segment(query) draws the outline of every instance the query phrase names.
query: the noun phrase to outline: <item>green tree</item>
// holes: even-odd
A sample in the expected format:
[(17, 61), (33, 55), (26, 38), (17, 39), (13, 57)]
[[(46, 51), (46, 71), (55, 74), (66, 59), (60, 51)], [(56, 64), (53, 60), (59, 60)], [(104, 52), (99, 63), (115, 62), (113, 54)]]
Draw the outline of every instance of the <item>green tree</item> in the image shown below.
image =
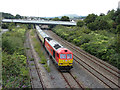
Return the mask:
[(61, 21), (70, 21), (69, 17), (67, 16), (63, 16), (61, 19)]
[(101, 13), (100, 16), (105, 16), (105, 14), (103, 13)]
[(118, 8), (116, 12), (114, 14), (112, 19), (113, 19), (115, 22), (117, 17), (120, 13), (120, 9)]
[(61, 20), (57, 17), (56, 17), (51, 20), (55, 21), (59, 21)]
[(21, 16), (18, 14), (16, 14), (15, 19), (21, 19)]
[(2, 29), (8, 29), (8, 24), (7, 23), (3, 23), (2, 25)]
[(117, 29), (118, 34), (120, 34), (120, 24), (119, 26), (118, 24)]
[(109, 11), (111, 10), (108, 11), (107, 15), (109, 18), (113, 20), (115, 12), (114, 8), (113, 10)]
[(107, 21), (103, 20), (96, 20), (93, 22), (88, 24), (87, 27), (92, 30), (98, 30), (109, 29), (110, 27), (110, 26)]
[(120, 53), (120, 25), (118, 25), (117, 28), (117, 52)]
[(6, 13), (2, 12), (2, 17), (6, 19), (14, 19), (14, 16), (12, 14), (8, 13)]
[(93, 14), (89, 14), (84, 20), (86, 24), (88, 24), (94, 22), (97, 16), (98, 15)]
[(95, 22), (94, 22), (87, 24), (87, 27), (92, 30), (97, 30), (98, 27), (97, 27)]
[(82, 27), (84, 25), (84, 21), (80, 20), (77, 22), (77, 26), (79, 27)]
[(107, 21), (103, 20), (100, 20), (98, 24), (98, 28), (99, 30), (102, 29), (102, 30), (105, 29), (109, 29), (110, 27)]
[(118, 24), (120, 24), (120, 13), (116, 18), (117, 25)]

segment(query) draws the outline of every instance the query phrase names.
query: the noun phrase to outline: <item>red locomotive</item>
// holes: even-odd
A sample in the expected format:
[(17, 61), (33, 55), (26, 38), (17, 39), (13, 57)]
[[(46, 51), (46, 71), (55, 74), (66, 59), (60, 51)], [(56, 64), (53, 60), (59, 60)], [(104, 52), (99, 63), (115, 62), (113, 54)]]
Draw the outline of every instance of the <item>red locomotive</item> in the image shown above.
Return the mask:
[(73, 61), (73, 54), (69, 49), (65, 48), (57, 42), (50, 37), (39, 28), (39, 26), (36, 26), (37, 33), (40, 39), (48, 52), (53, 59), (57, 67), (61, 70), (65, 70), (69, 71), (72, 67)]

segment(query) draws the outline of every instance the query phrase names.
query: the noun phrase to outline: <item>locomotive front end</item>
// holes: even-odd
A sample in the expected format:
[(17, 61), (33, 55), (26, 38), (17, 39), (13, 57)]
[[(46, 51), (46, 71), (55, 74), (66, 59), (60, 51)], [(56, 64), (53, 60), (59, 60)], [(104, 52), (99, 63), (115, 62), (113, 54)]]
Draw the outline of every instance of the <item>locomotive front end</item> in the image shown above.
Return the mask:
[(73, 53), (69, 50), (65, 48), (61, 48), (59, 51), (59, 60), (58, 65), (61, 71), (62, 70), (70, 70), (72, 68), (73, 60)]

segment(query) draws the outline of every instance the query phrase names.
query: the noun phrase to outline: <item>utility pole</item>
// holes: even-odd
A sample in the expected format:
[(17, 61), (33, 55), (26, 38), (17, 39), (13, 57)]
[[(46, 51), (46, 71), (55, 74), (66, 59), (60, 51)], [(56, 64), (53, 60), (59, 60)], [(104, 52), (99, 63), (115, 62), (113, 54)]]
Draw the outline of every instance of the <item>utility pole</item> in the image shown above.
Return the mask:
[(120, 9), (120, 0), (118, 3), (118, 9)]

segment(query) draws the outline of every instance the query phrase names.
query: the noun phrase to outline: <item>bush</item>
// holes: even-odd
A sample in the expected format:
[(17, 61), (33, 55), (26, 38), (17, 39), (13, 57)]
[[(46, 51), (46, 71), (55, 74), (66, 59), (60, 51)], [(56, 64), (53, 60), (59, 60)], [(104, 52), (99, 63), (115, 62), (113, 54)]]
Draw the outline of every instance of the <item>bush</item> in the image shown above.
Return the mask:
[(24, 37), (25, 31), (25, 29), (20, 29), (18, 30), (16, 29), (11, 30), (13, 31), (7, 32), (6, 33), (2, 35), (2, 49), (9, 53), (9, 54), (13, 54), (15, 51), (21, 53), (19, 54), (24, 54), (24, 49), (23, 48), (24, 44), (24, 40), (25, 36)]
[(117, 33), (119, 33), (120, 35), (120, 25), (118, 25), (117, 28)]
[[(2, 85), (3, 89), (6, 88), (30, 88), (30, 81), (29, 74), (26, 62), (26, 57), (24, 53), (24, 43), (25, 35), (24, 37), (25, 33), (25, 28), (19, 29), (21, 28), (17, 28), (13, 26), (12, 26), (10, 31), (7, 32), (2, 35), (2, 49), (3, 47), (2, 56), (2, 69), (3, 67), (2, 74), (2, 82), (3, 80)], [(21, 26), (23, 26), (22, 24)]]
[(2, 23), (2, 29), (8, 29), (8, 24), (4, 23), (3, 25)]
[[(117, 38), (116, 39), (116, 34), (112, 33), (107, 30), (98, 30), (92, 31), (86, 27), (85, 26), (83, 27), (68, 27), (70, 28), (63, 26), (59, 26), (61, 25), (57, 26), (52, 30), (55, 32), (60, 36), (76, 45), (80, 47), (84, 50), (101, 59), (108, 62), (109, 63), (117, 67), (118, 64), (119, 67), (118, 68), (120, 69), (120, 62), (117, 60), (120, 60), (120, 56), (118, 55), (120, 55), (118, 51), (120, 50), (119, 45), (120, 45), (118, 41), (120, 41), (119, 37), (120, 37), (119, 33)], [(94, 21), (93, 23), (89, 23), (91, 24), (95, 24)], [(115, 30), (114, 28), (113, 30)]]
[(97, 30), (98, 25), (97, 27), (96, 25), (93, 21), (92, 23), (87, 24), (87, 27), (92, 30)]
[(77, 22), (77, 26), (79, 27), (82, 27), (84, 24), (84, 22), (80, 20)]
[(61, 19), (61, 21), (70, 21), (69, 17), (67, 16), (62, 16)]
[[(7, 53), (12, 54), (16, 51), (18, 52), (19, 51), (22, 53), (20, 54), (24, 54), (24, 52), (21, 52), (23, 48), (23, 40), (22, 42), (21, 38), (17, 37), (13, 37), (9, 36), (10, 37), (3, 37), (2, 41), (2, 45), (3, 51), (4, 49)], [(11, 42), (12, 42), (12, 43), (11, 44)]]
[(110, 29), (110, 26), (108, 22), (104, 20), (96, 20), (93, 22), (88, 24), (87, 27), (92, 30), (99, 30)]
[(24, 86), (28, 88), (29, 87), (30, 89), (29, 79), (29, 75), (28, 68), (26, 66), (26, 56), (18, 54), (19, 53), (14, 53), (11, 55), (6, 54), (8, 53), (3, 52), (2, 57), (2, 61), (3, 65), (2, 68), (3, 66), (2, 75), (3, 80), (1, 81), (3, 81), (2, 84), (3, 88), (14, 88), (12, 87), (17, 88), (22, 88)]
[(94, 22), (97, 17), (97, 15), (93, 14), (89, 14), (84, 20), (86, 24), (88, 24)]

